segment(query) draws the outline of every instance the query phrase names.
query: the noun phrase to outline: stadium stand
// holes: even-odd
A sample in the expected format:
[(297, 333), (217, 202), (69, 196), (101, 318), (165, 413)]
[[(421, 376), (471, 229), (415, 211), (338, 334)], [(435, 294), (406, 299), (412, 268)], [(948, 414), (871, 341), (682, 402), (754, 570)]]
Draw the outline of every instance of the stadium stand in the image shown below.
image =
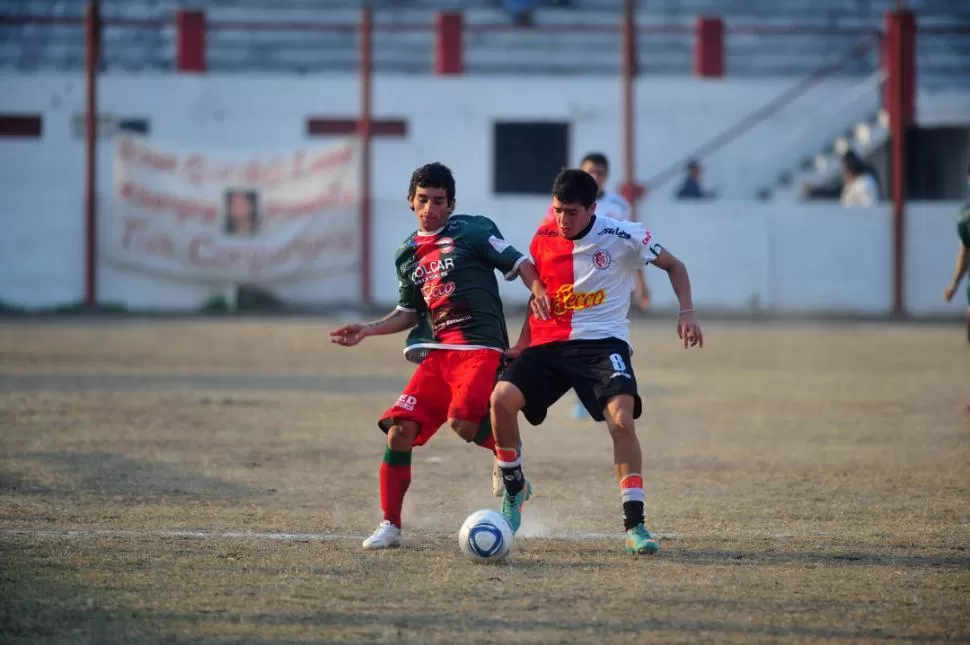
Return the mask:
[[(540, 29), (514, 28), (494, 0), (374, 0), (375, 20), (380, 29), (375, 40), (374, 63), (377, 72), (429, 73), (434, 39), (430, 29), (399, 28), (403, 25), (430, 25), (436, 11), (462, 9), (466, 21), (465, 62), (468, 73), (565, 74), (610, 74), (619, 72), (619, 33), (609, 28), (617, 24), (623, 0), (573, 0), (571, 8), (540, 4), (536, 19)], [(732, 76), (805, 75), (849, 49), (861, 38), (857, 31), (882, 29), (884, 13), (895, 4), (890, 0), (641, 0), (638, 19), (640, 26), (690, 27), (697, 15), (718, 15), (728, 24), (726, 72)], [(359, 18), (360, 1), (345, 0), (103, 0), (103, 16), (141, 20), (171, 20), (172, 12), (180, 7), (204, 9), (210, 22), (325, 22), (346, 27), (322, 31), (211, 29), (208, 35), (208, 67), (213, 72), (303, 73), (356, 70), (358, 40), (352, 26)], [(0, 69), (37, 70), (71, 70), (83, 67), (83, 30), (80, 26), (32, 24), (0, 27)], [(108, 26), (105, 34), (103, 71), (172, 70), (175, 30), (170, 26)], [(970, 40), (962, 35), (920, 36), (917, 49), (921, 85), (970, 85)], [(684, 29), (679, 32), (644, 34), (639, 40), (640, 63), (645, 72), (685, 74), (691, 71), (693, 35)], [(962, 0), (914, 1), (920, 26), (970, 27), (970, 6)], [(9, 0), (0, 6), (0, 15), (81, 16), (85, 0)], [(843, 76), (867, 76), (879, 65), (876, 56), (868, 56), (839, 71)], [(796, 35), (757, 31), (797, 27), (833, 32)], [(732, 25), (752, 28), (742, 33), (730, 32)]]

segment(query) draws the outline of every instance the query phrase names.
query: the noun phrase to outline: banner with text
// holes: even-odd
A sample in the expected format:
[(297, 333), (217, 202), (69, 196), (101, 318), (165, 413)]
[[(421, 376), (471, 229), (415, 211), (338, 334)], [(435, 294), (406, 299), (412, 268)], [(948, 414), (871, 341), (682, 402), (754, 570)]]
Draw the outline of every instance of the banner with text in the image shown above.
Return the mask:
[(116, 144), (114, 196), (103, 220), (102, 259), (116, 267), (169, 280), (264, 287), (285, 282), (318, 281), (320, 302), (356, 300), (360, 267), (359, 167), (361, 150), (355, 137), (324, 146), (306, 146), (283, 151), (211, 149), (160, 143), (133, 136), (120, 136)]

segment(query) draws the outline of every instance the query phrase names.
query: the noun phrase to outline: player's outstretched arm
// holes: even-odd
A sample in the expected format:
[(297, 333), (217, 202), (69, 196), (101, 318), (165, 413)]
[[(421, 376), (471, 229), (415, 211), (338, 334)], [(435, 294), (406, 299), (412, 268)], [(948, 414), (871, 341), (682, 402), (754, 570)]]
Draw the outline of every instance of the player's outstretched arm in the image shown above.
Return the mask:
[(944, 291), (944, 297), (947, 302), (951, 301), (953, 297), (958, 289), (964, 275), (966, 274), (968, 266), (968, 253), (970, 249), (961, 243), (960, 249), (957, 255), (955, 269), (953, 276), (950, 283)]
[(545, 320), (549, 318), (550, 312), (550, 302), (545, 288), (542, 282), (540, 281), (536, 267), (530, 260), (525, 260), (520, 265), (518, 271), (523, 282), (532, 294), (529, 303), (529, 310), (541, 320)]
[(664, 249), (660, 249), (659, 254), (651, 263), (667, 272), (674, 292), (678, 299), (680, 307), (677, 330), (678, 336), (683, 342), (685, 349), (696, 346), (703, 347), (703, 337), (701, 329), (695, 320), (691, 291), (690, 279), (685, 264)]
[(369, 336), (393, 334), (412, 328), (418, 323), (419, 318), (417, 312), (397, 309), (381, 319), (366, 323), (357, 323), (346, 325), (330, 332), (331, 342), (348, 347), (354, 346)]

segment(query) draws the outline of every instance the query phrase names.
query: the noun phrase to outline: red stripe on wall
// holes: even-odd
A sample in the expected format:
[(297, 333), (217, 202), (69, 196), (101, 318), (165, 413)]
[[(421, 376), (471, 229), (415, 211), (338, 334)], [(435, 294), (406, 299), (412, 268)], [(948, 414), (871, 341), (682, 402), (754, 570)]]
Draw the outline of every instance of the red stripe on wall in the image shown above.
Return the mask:
[(0, 138), (40, 138), (42, 135), (42, 117), (38, 115), (6, 114), (0, 114)]
[[(358, 133), (360, 122), (356, 119), (336, 119), (311, 117), (307, 121), (307, 131), (310, 136), (343, 135)], [(371, 125), (371, 136), (403, 137), (407, 135), (407, 122), (402, 119), (387, 119), (385, 120), (372, 120)]]

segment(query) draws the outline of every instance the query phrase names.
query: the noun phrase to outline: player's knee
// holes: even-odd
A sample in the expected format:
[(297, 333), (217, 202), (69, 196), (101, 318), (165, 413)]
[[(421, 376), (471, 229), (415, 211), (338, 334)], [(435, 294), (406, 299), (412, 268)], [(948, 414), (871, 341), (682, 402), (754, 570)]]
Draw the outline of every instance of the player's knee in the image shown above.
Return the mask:
[(412, 422), (403, 422), (400, 424), (395, 424), (388, 430), (387, 439), (388, 447), (394, 451), (408, 451), (412, 449), (418, 430), (418, 426)]
[(525, 403), (524, 397), (521, 391), (514, 385), (506, 381), (500, 381), (496, 385), (490, 398), (490, 403), (494, 411), (506, 414), (516, 414), (524, 407)]
[(628, 437), (635, 434), (635, 425), (632, 411), (622, 408), (606, 409), (606, 414), (609, 430), (611, 435), (614, 439), (619, 438)]
[(456, 419), (449, 419), (449, 426), (463, 439), (467, 442), (472, 442), (475, 438), (478, 430), (478, 426), (468, 421)]

